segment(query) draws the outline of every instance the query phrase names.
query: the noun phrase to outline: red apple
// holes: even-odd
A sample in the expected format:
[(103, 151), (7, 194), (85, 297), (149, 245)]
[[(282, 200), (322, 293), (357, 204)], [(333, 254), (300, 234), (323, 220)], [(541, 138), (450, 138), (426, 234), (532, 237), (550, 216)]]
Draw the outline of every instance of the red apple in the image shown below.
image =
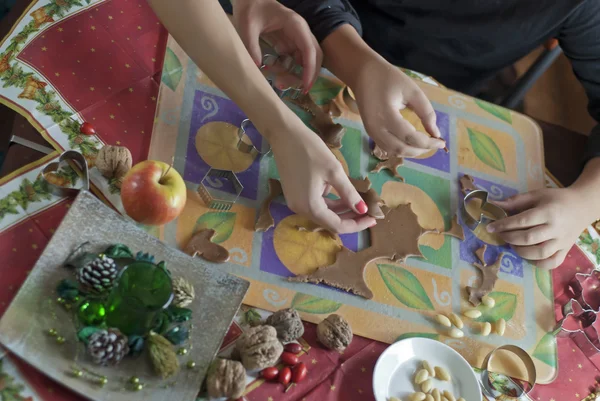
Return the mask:
[(121, 199), (126, 212), (131, 218), (140, 223), (147, 225), (163, 225), (178, 217), (184, 207), (186, 200), (186, 186), (180, 174), (173, 168), (164, 162), (148, 160), (137, 164), (125, 175), (121, 188)]

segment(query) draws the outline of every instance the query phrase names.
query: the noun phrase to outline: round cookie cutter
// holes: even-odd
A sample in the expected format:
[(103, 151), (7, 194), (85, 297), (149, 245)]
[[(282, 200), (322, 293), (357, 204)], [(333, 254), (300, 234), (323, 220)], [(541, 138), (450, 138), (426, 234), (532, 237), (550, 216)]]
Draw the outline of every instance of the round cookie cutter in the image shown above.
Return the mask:
[[(256, 147), (251, 141), (246, 131), (247, 126), (251, 124), (253, 126), (252, 122), (248, 119), (244, 119), (240, 125), (238, 129), (238, 140), (237, 147), (241, 152), (251, 154), (263, 156), (271, 153), (271, 149), (270, 144), (267, 151), (263, 152)], [(249, 142), (247, 142), (243, 139), (248, 138)]]
[[(487, 355), (482, 364), (481, 377), (481, 383), (482, 389), (486, 395), (495, 398), (503, 397), (502, 399), (508, 401), (518, 401), (522, 396), (530, 393), (534, 388), (537, 377), (537, 373), (535, 365), (531, 357), (528, 352), (517, 346), (513, 345), (503, 345), (495, 349)], [(499, 388), (494, 385), (493, 381), (490, 377), (491, 373), (491, 364), (494, 357), (499, 351), (506, 351), (511, 353), (519, 360), (523, 363), (527, 371), (527, 380), (525, 381), (528, 385), (527, 389), (511, 379), (514, 385), (510, 392), (505, 392), (503, 388)], [(497, 374), (508, 378), (506, 375)]]
[[(466, 224), (469, 229), (474, 230), (481, 224), (491, 223), (493, 221), (502, 219), (507, 217), (507, 213), (500, 207), (492, 203), (488, 202), (488, 192), (483, 190), (473, 190), (464, 197), (460, 210), (462, 221)], [(475, 199), (481, 200), (481, 210), (482, 212), (478, 218), (471, 215), (467, 210), (467, 204)], [(488, 213), (494, 218), (487, 217), (484, 212)]]

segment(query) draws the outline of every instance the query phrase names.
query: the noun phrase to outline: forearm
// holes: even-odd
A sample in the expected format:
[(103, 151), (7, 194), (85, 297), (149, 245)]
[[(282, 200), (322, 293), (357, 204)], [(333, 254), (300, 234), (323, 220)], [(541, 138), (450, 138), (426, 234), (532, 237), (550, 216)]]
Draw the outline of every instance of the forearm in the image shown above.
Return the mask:
[(262, 134), (268, 137), (278, 131), (270, 127), (281, 126), (294, 115), (276, 95), (255, 64), (228, 18), (217, 0), (179, 0), (176, 7), (170, 2), (162, 0), (148, 0), (158, 17), (178, 43), (202, 71), (243, 110)]
[(382, 57), (369, 47), (351, 25), (346, 24), (340, 27), (329, 35), (321, 44), (324, 55), (324, 66), (333, 73), (341, 80), (352, 88), (362, 74), (368, 74), (369, 65), (376, 62), (386, 61)]
[(600, 157), (596, 157), (589, 160), (586, 164), (580, 176), (569, 188), (577, 192), (577, 198), (586, 204), (582, 205), (588, 212), (590, 224), (591, 223), (596, 220), (600, 219), (600, 205), (597, 200), (600, 199)]

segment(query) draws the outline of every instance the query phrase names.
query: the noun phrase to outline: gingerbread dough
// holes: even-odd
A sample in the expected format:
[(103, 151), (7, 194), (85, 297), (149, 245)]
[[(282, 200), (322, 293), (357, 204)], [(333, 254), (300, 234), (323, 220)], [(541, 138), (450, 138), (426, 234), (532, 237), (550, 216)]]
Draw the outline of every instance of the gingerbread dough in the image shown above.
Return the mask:
[(216, 263), (221, 263), (226, 262), (229, 258), (229, 251), (220, 245), (210, 242), (216, 233), (214, 229), (204, 229), (195, 233), (189, 241), (183, 251), (193, 257), (200, 256), (209, 261)]
[(376, 143), (373, 149), (372, 154), (372, 155), (378, 159), (379, 160), (384, 161), (389, 159), (389, 157), (386, 151), (382, 150)]
[(403, 165), (403, 157), (394, 156), (383, 161), (379, 162), (371, 172), (375, 173), (379, 172), (384, 169), (387, 169), (391, 171), (394, 177), (398, 178), (404, 182), (404, 178), (397, 173), (397, 168)]
[(296, 104), (312, 115), (311, 124), (325, 143), (331, 148), (336, 149), (340, 149), (342, 146), (342, 139), (346, 131), (345, 127), (340, 124), (334, 122), (331, 115), (321, 109), (314, 101), (309, 94), (305, 94), (292, 101)]
[(383, 219), (385, 215), (380, 207), (386, 204), (385, 203), (371, 186), (372, 185), (370, 179), (366, 177), (362, 179), (356, 179), (349, 177), (351, 182), (355, 188), (367, 205), (368, 209), (367, 214), (368, 215), (376, 219)]
[(274, 220), (270, 212), (269, 208), (271, 203), (275, 198), (283, 193), (282, 187), (280, 181), (273, 179), (269, 179), (269, 194), (262, 204), (259, 212), (259, 216), (255, 224), (255, 231), (259, 232), (263, 232), (269, 229), (274, 226)]
[(371, 236), (371, 247), (358, 252), (354, 252), (344, 247), (336, 256), (336, 261), (331, 265), (319, 268), (312, 274), (287, 278), (290, 281), (299, 282), (322, 283), (351, 292), (368, 299), (373, 298), (373, 293), (368, 287), (364, 279), (364, 271), (368, 263), (379, 258), (385, 258), (395, 261), (402, 261), (411, 256), (423, 256), (419, 249), (418, 242), (419, 238), (424, 232), (423, 228), (419, 225), (417, 217), (412, 210), (410, 204), (406, 204), (390, 209), (384, 206), (382, 208), (385, 218), (369, 229)]
[(458, 223), (458, 219), (457, 215), (455, 215), (452, 221), (451, 229), (443, 233), (446, 235), (449, 235), (459, 239), (463, 242), (465, 238), (464, 236), (464, 232), (462, 226)]
[(464, 196), (465, 195), (469, 193), (469, 192), (477, 189), (474, 183), (474, 179), (470, 175), (464, 174), (459, 180), (461, 188), (461, 190)]
[(477, 288), (467, 286), (466, 289), (469, 296), (469, 302), (474, 306), (478, 306), (481, 302), (482, 297), (491, 293), (498, 279), (498, 274), (502, 258), (504, 254), (502, 252), (498, 257), (494, 264), (486, 266), (475, 263), (474, 265), (481, 271), (482, 275), (481, 285)]
[(332, 118), (339, 117), (342, 115), (342, 110), (339, 104), (338, 103), (337, 98), (333, 98), (328, 104), (323, 105), (323, 111), (330, 115)]
[(485, 257), (485, 253), (487, 249), (487, 245), (483, 243), (482, 247), (481, 247), (475, 251), (476, 256), (484, 267), (486, 266)]

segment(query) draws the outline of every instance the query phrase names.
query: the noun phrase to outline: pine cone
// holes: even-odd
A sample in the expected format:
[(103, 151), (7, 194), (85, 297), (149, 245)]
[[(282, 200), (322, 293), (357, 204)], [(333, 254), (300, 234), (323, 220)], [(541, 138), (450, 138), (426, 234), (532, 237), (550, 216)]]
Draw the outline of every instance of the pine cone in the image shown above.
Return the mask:
[(88, 264), (80, 268), (77, 272), (77, 281), (87, 290), (98, 293), (102, 293), (110, 290), (113, 286), (117, 276), (118, 270), (114, 260), (103, 254)]
[(173, 292), (174, 296), (173, 301), (173, 305), (182, 308), (187, 306), (194, 300), (195, 296), (195, 291), (193, 286), (187, 280), (182, 277), (178, 277), (173, 280)]
[(128, 338), (117, 329), (113, 328), (106, 330), (101, 330), (94, 333), (89, 337), (87, 348), (88, 353), (96, 364), (106, 366), (118, 364), (129, 352), (128, 342)]

